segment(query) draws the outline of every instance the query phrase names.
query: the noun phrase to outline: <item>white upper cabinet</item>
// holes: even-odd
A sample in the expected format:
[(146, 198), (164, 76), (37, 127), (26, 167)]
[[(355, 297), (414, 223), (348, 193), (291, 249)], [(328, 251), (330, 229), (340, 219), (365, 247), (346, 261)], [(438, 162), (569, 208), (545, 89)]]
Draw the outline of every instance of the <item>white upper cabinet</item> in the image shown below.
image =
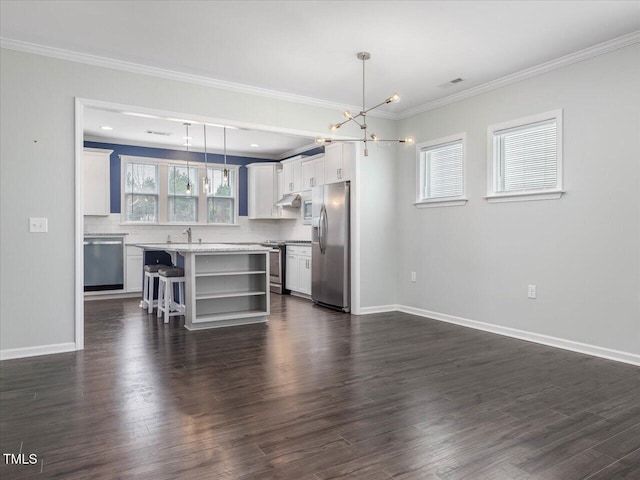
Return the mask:
[(347, 142), (339, 142), (325, 146), (324, 163), (325, 161), (325, 174), (324, 183), (328, 184), (351, 180), (351, 172), (355, 161), (356, 149), (355, 143)]
[(283, 194), (296, 193), (301, 192), (303, 189), (301, 160), (306, 157), (301, 156), (297, 156), (290, 159), (285, 160), (281, 162), (283, 170), (283, 184), (282, 186)]
[(311, 190), (312, 187), (320, 186), (324, 185), (325, 164), (324, 153), (310, 157), (302, 162), (302, 190), (305, 191)]
[(106, 216), (110, 214), (110, 156), (113, 150), (98, 149), (92, 148), (85, 148), (83, 154), (83, 197), (84, 201), (83, 210), (84, 215)]
[(303, 187), (302, 188), (303, 191), (310, 190), (313, 185), (313, 178), (315, 174), (315, 169), (313, 161), (307, 160), (301, 164), (302, 180)]
[(247, 165), (248, 175), (248, 219), (263, 219), (280, 218), (280, 209), (274, 205), (279, 200), (278, 195), (278, 175), (280, 168), (280, 163), (256, 163)]

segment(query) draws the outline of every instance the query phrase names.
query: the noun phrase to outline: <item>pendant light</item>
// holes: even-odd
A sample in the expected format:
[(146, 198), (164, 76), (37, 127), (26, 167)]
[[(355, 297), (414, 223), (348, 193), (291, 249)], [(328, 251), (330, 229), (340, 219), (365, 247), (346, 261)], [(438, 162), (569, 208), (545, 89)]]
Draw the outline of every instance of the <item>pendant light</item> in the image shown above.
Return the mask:
[(184, 123), (184, 124), (186, 128), (186, 136), (187, 140), (186, 141), (187, 165), (187, 175), (186, 192), (186, 196), (191, 196), (192, 192), (192, 186), (190, 182), (190, 178), (189, 155), (189, 129), (190, 123)]
[(408, 137), (401, 139), (384, 140), (380, 139), (373, 133), (369, 134), (367, 130), (368, 126), (366, 122), (366, 117), (368, 113), (386, 104), (397, 102), (400, 100), (400, 96), (396, 93), (374, 106), (366, 108), (365, 103), (365, 62), (371, 58), (370, 52), (359, 52), (356, 56), (362, 63), (362, 109), (359, 113), (354, 115), (348, 109), (342, 112), (345, 119), (342, 122), (330, 125), (330, 130), (333, 132), (350, 122), (354, 122), (359, 126), (363, 133), (362, 139), (334, 139), (322, 137), (315, 138), (318, 144), (323, 144), (335, 142), (364, 142), (364, 156), (368, 156), (368, 151), (367, 144), (371, 141), (376, 142), (380, 141), (405, 143), (410, 145), (416, 142), (413, 137)]
[(224, 126), (223, 129), (223, 137), (224, 159), (223, 180), (223, 184), (225, 187), (229, 186), (229, 171), (227, 168), (227, 156), (226, 135), (226, 126)]
[(205, 170), (205, 175), (203, 181), (203, 185), (205, 194), (210, 195), (211, 193), (211, 187), (210, 183), (208, 167), (207, 152), (207, 139), (206, 124), (203, 124), (204, 132), (204, 148)]

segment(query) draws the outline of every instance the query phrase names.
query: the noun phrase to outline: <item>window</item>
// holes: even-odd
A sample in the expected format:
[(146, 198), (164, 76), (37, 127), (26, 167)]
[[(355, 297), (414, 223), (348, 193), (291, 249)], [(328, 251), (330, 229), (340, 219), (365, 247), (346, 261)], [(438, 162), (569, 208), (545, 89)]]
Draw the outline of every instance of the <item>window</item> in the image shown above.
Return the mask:
[[(190, 224), (228, 226), (238, 225), (238, 209), (239, 167), (235, 165), (227, 165), (229, 173), (228, 184), (223, 181), (223, 165), (197, 162), (190, 162), (188, 167), (186, 161), (161, 159), (121, 155), (121, 168), (122, 208), (121, 221), (126, 223), (181, 224)], [(205, 175), (209, 177), (212, 188), (210, 194), (201, 186)], [(191, 185), (191, 196), (186, 194), (187, 180)]]
[[(191, 167), (170, 165), (168, 169), (168, 193), (169, 197), (168, 206), (168, 221), (173, 223), (198, 222), (198, 174), (197, 167)], [(191, 195), (187, 195), (186, 190), (187, 181), (191, 184)]]
[(464, 160), (465, 134), (463, 133), (444, 138), (419, 144), (418, 149), (418, 169), (417, 200), (415, 205), (419, 207), (446, 206), (461, 205), (467, 202), (464, 196)]
[(223, 177), (224, 167), (208, 168), (207, 175), (209, 179), (211, 187), (211, 192), (207, 197), (207, 222), (216, 224), (234, 224), (236, 212), (235, 204), (236, 188), (236, 180), (235, 182), (236, 171), (232, 169), (228, 169), (228, 183), (226, 186)]
[(125, 171), (125, 215), (126, 221), (139, 222), (147, 222), (154, 223), (158, 221), (158, 170), (157, 165), (144, 163), (127, 163)]
[(560, 198), (562, 191), (562, 139), (561, 130), (562, 120), (561, 111), (556, 111), (489, 127), (490, 166), (489, 192), (488, 197), (489, 201), (497, 199), (504, 201), (513, 200), (542, 199)]

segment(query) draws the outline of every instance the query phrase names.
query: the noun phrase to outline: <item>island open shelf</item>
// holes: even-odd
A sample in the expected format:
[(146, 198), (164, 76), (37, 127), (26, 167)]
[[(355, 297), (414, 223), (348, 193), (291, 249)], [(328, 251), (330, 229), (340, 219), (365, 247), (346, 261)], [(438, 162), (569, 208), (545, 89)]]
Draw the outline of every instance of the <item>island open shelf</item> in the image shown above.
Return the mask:
[(265, 322), (269, 313), (269, 305), (268, 253), (263, 251), (235, 251), (233, 252), (207, 252), (189, 253), (185, 255), (186, 297), (190, 300), (185, 317), (185, 327), (191, 330), (249, 323)]
[(180, 257), (184, 259), (185, 279), (185, 329), (195, 330), (251, 323), (266, 322), (270, 311), (269, 278), (269, 248), (255, 245), (207, 244), (181, 244), (169, 245), (137, 244), (146, 250), (162, 250), (172, 253), (174, 258)]
[(247, 275), (255, 275), (264, 274), (267, 272), (264, 270), (256, 270), (254, 271), (240, 271), (218, 272), (212, 272), (196, 273), (196, 277), (220, 276), (224, 276)]

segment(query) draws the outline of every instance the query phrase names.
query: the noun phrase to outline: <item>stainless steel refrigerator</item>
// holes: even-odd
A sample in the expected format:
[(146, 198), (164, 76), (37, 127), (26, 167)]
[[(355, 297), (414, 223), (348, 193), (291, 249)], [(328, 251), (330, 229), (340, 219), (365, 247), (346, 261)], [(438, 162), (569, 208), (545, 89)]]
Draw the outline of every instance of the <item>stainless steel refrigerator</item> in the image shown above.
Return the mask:
[(346, 312), (350, 312), (350, 186), (349, 181), (312, 188), (312, 298), (315, 303)]

